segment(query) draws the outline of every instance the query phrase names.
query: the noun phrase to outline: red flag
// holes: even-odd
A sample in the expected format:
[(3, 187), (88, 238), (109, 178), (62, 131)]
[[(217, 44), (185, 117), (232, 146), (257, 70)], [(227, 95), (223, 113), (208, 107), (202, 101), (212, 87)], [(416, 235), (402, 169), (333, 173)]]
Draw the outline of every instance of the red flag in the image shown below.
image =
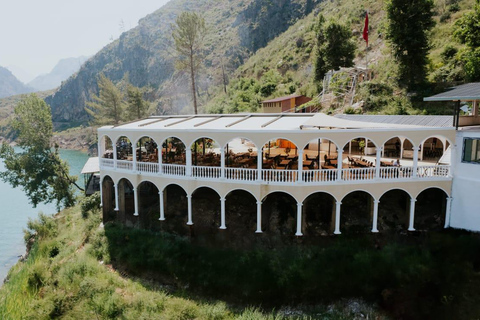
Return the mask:
[(367, 48), (368, 46), (368, 38), (369, 30), (368, 32), (369, 27), (369, 23), (368, 12), (366, 12), (365, 23), (363, 33), (363, 38), (366, 42)]

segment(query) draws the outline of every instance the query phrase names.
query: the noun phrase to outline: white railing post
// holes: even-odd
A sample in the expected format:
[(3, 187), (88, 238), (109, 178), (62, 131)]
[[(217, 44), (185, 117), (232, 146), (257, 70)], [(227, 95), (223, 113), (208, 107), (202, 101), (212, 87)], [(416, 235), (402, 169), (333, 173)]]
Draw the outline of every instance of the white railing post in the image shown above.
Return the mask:
[(102, 187), (103, 181), (104, 180), (100, 179), (100, 184), (99, 182), (100, 191), (99, 189), (100, 195), (100, 207), (103, 207), (103, 189)]
[(376, 150), (376, 160), (375, 175), (376, 179), (379, 179), (380, 177), (381, 158), (381, 155), (383, 151), (383, 147), (377, 147)]
[(418, 147), (414, 147), (413, 150), (413, 177), (415, 178), (417, 177), (418, 163), (419, 148)]
[(191, 176), (192, 174), (192, 153), (190, 148), (186, 148), (186, 176)]
[(159, 198), (160, 213), (160, 217), (159, 219), (160, 221), (164, 221), (165, 220), (164, 205), (164, 195), (163, 190), (158, 192)]
[(335, 220), (335, 229), (334, 234), (339, 235), (337, 234), (341, 234), (340, 229), (340, 216), (341, 206), (342, 202), (338, 201), (336, 201), (336, 205)]
[(338, 148), (337, 155), (337, 180), (342, 180), (342, 176), (343, 158), (343, 149)]
[(117, 168), (117, 148), (116, 143), (113, 143), (113, 153), (114, 167), (115, 171)]
[[(132, 171), (137, 172), (138, 172), (137, 165), (137, 149), (135, 145), (132, 145), (133, 161), (132, 167)], [(141, 158), (141, 146), (139, 151), (140, 155), (140, 160)]]
[(220, 229), (226, 229), (225, 214), (225, 205), (226, 199), (225, 197), (221, 197), (220, 199), (221, 205), (221, 222)]
[(303, 236), (302, 231), (302, 208), (303, 204), (299, 202), (297, 202), (297, 227), (295, 236)]
[(298, 182), (302, 182), (303, 180), (303, 159), (304, 151), (303, 149), (298, 151), (298, 176), (297, 180)]
[(138, 216), (139, 215), (138, 210), (138, 193), (137, 188), (134, 187), (133, 189), (134, 195), (134, 216)]
[(377, 233), (379, 232), (377, 227), (378, 221), (378, 208), (380, 201), (375, 199), (374, 201), (373, 216), (372, 231), (373, 233)]
[(162, 149), (163, 149), (160, 144), (160, 146), (157, 146), (157, 154), (158, 158), (159, 174), (162, 175), (163, 173), (163, 162)]
[(447, 197), (446, 210), (445, 223), (444, 228), (446, 228), (450, 227), (451, 208), (452, 197)]
[(221, 165), (221, 169), (220, 178), (223, 179), (225, 178), (225, 149), (223, 148), (221, 148), (221, 162), (220, 160)]
[(413, 198), (411, 198), (410, 203), (410, 209), (409, 220), (409, 224), (408, 231), (415, 231), (414, 226), (415, 207), (415, 203), (417, 200)]
[(256, 233), (262, 233), (261, 223), (262, 217), (262, 203), (261, 201), (257, 201), (257, 226)]
[(259, 150), (257, 147), (257, 181), (261, 181), (262, 179), (263, 157), (263, 149), (260, 148)]
[(191, 195), (187, 195), (188, 211), (188, 218), (187, 225), (193, 225), (192, 216), (192, 197)]
[(119, 211), (119, 199), (118, 188), (118, 184), (114, 184), (115, 194), (115, 207), (114, 211)]

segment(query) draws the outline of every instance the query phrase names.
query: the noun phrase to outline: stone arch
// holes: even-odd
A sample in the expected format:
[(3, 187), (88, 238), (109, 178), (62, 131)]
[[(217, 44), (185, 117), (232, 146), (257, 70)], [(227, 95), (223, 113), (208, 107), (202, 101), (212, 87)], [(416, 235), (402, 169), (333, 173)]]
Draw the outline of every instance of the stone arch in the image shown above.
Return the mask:
[(425, 189), (419, 193), (416, 199), (414, 222), (414, 228), (419, 231), (428, 230), (442, 230), (445, 224), (446, 212), (446, 205), (448, 194), (445, 190), (437, 187), (431, 187)]
[(202, 186), (197, 188), (193, 191), (191, 196), (192, 206), (192, 218), (193, 224), (192, 228), (194, 237), (201, 242), (208, 242), (214, 240), (219, 230), (220, 224), (220, 195), (215, 189), (206, 186)]
[(138, 139), (135, 143), (136, 157), (137, 162), (149, 162), (158, 163), (158, 144), (155, 139), (148, 135), (144, 135)]
[(354, 190), (345, 195), (342, 200), (340, 222), (340, 229), (342, 233), (363, 233), (370, 232), (372, 228), (373, 210), (375, 197), (367, 191), (363, 190)]
[(377, 143), (373, 140), (365, 136), (358, 136), (353, 138), (346, 142), (342, 149), (344, 155), (353, 156), (361, 156), (376, 155), (376, 148), (378, 147)]
[(297, 205), (297, 201), (293, 195), (283, 191), (273, 191), (265, 196), (262, 202), (262, 229), (267, 236), (273, 240), (286, 240), (295, 235), (296, 227)]
[(158, 221), (160, 217), (159, 190), (155, 184), (149, 181), (144, 181), (139, 184), (137, 188), (138, 204), (138, 213), (141, 226), (146, 229), (155, 229), (156, 226), (158, 226)]
[(314, 192), (307, 196), (303, 201), (302, 227), (304, 236), (309, 237), (327, 236), (333, 233), (335, 228), (335, 206), (336, 200), (334, 196), (328, 192), (318, 191), (319, 192)]
[[(298, 149), (297, 145), (291, 138), (279, 137), (273, 137), (263, 144), (262, 149), (262, 153), (264, 156), (265, 160), (263, 163), (263, 169), (273, 169), (277, 168), (290, 169), (294, 170), (294, 169), (298, 168), (298, 156), (296, 160), (294, 156), (298, 155)], [(293, 157), (293, 159), (288, 159), (289, 156)]]
[(231, 139), (223, 146), (224, 150), (225, 158), (225, 168), (232, 167), (237, 167), (255, 169), (257, 168), (258, 147), (251, 139), (243, 137), (237, 137), (232, 139)]
[(173, 164), (186, 165), (186, 145), (183, 140), (175, 136), (170, 136), (165, 139), (161, 142), (161, 146), (157, 146), (159, 148), (161, 147), (161, 162), (164, 164)]
[(380, 198), (380, 201), (378, 209), (378, 220), (377, 227), (380, 232), (398, 232), (408, 230), (410, 205), (412, 197), (408, 191), (400, 188), (391, 188), (383, 193)]
[(448, 146), (452, 144), (449, 139), (441, 135), (433, 135), (424, 139), (420, 144), (421, 148), (420, 152), (420, 156), (421, 160), (432, 161), (438, 161), (446, 150)]
[(188, 200), (187, 198), (188, 194), (184, 188), (180, 185), (172, 183), (165, 186), (160, 192), (163, 192), (165, 220), (160, 222), (160, 229), (166, 232), (182, 236), (190, 236), (190, 228), (187, 224), (188, 218)]
[(136, 226), (138, 221), (137, 217), (134, 216), (135, 210), (134, 185), (126, 178), (122, 178), (118, 181), (117, 186), (118, 190), (119, 216), (120, 221), (124, 221), (127, 226)]
[(250, 245), (254, 240), (257, 221), (257, 216), (256, 212), (257, 208), (257, 198), (250, 192), (243, 189), (236, 189), (230, 191), (225, 197), (225, 216), (227, 228), (225, 232), (230, 243), (234, 246)]
[(114, 221), (116, 217), (115, 208), (115, 195), (114, 180), (109, 176), (107, 175), (102, 178), (102, 204), (103, 222), (106, 223), (109, 221)]
[(113, 140), (106, 134), (105, 134), (98, 138), (99, 143), (98, 144), (98, 154), (99, 154), (101, 158), (112, 159), (114, 159), (114, 147)]
[(390, 160), (395, 159), (402, 159), (404, 158), (413, 159), (413, 151), (416, 146), (412, 140), (404, 136), (395, 135), (385, 140), (382, 145), (383, 145), (382, 156)]

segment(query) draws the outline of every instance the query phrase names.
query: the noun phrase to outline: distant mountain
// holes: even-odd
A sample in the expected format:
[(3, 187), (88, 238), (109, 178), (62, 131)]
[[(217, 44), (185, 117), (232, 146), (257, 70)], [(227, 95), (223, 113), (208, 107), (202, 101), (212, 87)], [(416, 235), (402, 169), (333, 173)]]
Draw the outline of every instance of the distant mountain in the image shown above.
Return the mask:
[(0, 98), (11, 96), (19, 94), (33, 92), (34, 90), (24, 84), (15, 77), (12, 72), (5, 68), (0, 66)]
[(69, 58), (60, 60), (50, 73), (38, 76), (27, 84), (29, 86), (33, 88), (37, 91), (43, 91), (53, 89), (59, 87), (61, 84), (61, 82), (67, 79), (79, 70), (82, 65), (89, 57), (82, 56), (77, 58)]
[(35, 78), (35, 75), (34, 75), (20, 67), (15, 65), (10, 65), (6, 67), (6, 68), (12, 72), (15, 77), (23, 83), (25, 84), (29, 82)]

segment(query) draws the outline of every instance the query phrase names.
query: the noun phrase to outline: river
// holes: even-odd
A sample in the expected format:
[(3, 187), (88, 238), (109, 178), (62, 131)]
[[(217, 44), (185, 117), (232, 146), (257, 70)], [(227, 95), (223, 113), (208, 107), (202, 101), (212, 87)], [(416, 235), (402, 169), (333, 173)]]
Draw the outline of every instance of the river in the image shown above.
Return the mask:
[[(9, 185), (0, 180), (0, 287), (3, 283), (3, 279), (8, 275), (8, 271), (18, 260), (19, 256), (25, 254), (25, 245), (23, 239), (23, 230), (26, 226), (28, 219), (37, 217), (39, 212), (49, 214), (53, 214), (57, 212), (55, 204), (39, 204), (37, 208), (33, 208), (24, 192), (19, 188), (13, 188)], [(60, 150), (60, 154), (61, 158), (69, 163), (70, 167), (70, 174), (79, 176), (78, 182), (83, 188), (83, 177), (80, 176), (80, 172), (88, 158), (87, 154), (79, 151), (71, 150)], [(0, 162), (0, 172), (5, 170), (2, 162)]]

